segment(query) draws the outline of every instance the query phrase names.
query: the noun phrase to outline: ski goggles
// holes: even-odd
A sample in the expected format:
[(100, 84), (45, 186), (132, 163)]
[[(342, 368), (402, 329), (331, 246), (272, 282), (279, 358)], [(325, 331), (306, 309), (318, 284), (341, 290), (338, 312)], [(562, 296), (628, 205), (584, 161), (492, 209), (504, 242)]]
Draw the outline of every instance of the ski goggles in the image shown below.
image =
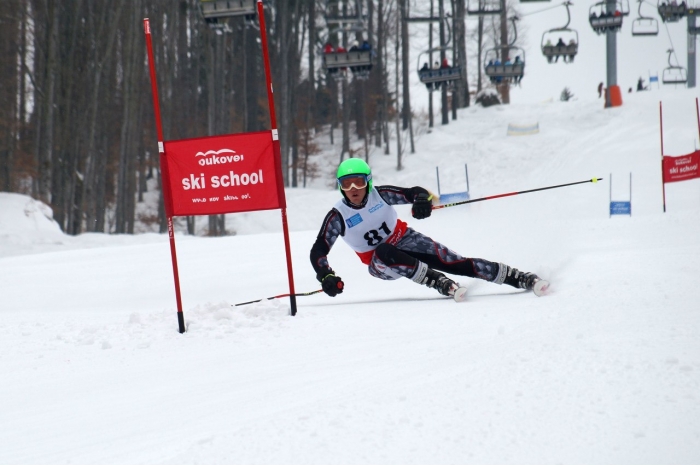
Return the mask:
[(368, 183), (368, 176), (361, 174), (353, 174), (351, 175), (344, 176), (338, 179), (338, 184), (340, 188), (344, 191), (348, 191), (353, 188), (362, 189), (366, 187)]

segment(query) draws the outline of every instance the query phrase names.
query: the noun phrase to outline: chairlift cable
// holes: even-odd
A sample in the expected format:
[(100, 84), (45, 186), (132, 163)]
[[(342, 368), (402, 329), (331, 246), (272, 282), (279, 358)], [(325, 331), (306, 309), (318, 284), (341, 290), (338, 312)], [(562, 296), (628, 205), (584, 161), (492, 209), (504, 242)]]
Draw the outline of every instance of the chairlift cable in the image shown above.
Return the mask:
[(525, 14), (521, 14), (518, 16), (523, 17), (528, 16), (546, 11), (553, 9), (558, 8), (565, 5), (570, 2), (562, 2), (561, 4), (549, 7), (536, 11)]
[[(667, 22), (664, 21), (664, 25), (667, 32), (668, 37), (671, 44), (671, 47), (672, 53), (675, 57), (677, 64), (678, 62), (680, 67), (680, 62), (677, 57), (676, 55), (675, 48), (672, 41), (669, 30), (668, 31), (668, 26)], [(672, 66), (670, 63), (669, 64), (669, 66)]]

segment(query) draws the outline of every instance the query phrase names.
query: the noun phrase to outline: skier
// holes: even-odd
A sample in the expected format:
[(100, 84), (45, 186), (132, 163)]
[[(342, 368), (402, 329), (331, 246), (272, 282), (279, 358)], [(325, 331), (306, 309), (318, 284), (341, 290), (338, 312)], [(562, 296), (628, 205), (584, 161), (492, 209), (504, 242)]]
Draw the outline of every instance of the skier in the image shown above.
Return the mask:
[(504, 264), (477, 258), (465, 258), (445, 246), (418, 232), (399, 219), (393, 205), (412, 204), (412, 216), (418, 220), (430, 217), (432, 210), (432, 193), (421, 187), (406, 188), (387, 185), (374, 187), (370, 166), (360, 158), (349, 158), (340, 164), (337, 171), (337, 184), (343, 198), (339, 200), (326, 216), (310, 254), (310, 260), (325, 293), (332, 297), (343, 292), (344, 284), (329, 265), (327, 256), (339, 236), (355, 251), (372, 276), (389, 281), (403, 277), (436, 290), (442, 295), (451, 296), (457, 301), (466, 300), (466, 289), (439, 271), (470, 277), (533, 291), (539, 296), (545, 292), (549, 283), (532, 273), (523, 272)]

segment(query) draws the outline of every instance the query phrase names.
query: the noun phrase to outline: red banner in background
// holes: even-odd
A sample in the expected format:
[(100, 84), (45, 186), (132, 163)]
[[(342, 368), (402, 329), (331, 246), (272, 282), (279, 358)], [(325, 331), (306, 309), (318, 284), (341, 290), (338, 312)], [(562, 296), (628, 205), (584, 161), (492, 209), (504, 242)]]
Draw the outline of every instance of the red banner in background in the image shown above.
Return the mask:
[(274, 159), (272, 135), (270, 131), (207, 137), (164, 142), (165, 154), (168, 161), (168, 173), (163, 174), (169, 177), (174, 216), (205, 215), (273, 209), (280, 208)]
[(663, 156), (663, 179), (664, 183), (683, 181), (696, 178), (700, 178), (700, 150), (687, 155), (673, 157), (671, 156)]

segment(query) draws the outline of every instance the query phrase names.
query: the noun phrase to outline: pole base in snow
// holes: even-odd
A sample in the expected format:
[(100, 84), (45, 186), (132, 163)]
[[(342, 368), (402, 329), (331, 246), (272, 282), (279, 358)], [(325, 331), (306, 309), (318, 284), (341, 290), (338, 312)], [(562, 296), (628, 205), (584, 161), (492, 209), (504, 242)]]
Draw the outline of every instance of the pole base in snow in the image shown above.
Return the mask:
[(620, 87), (617, 85), (612, 85), (607, 89), (606, 102), (606, 108), (613, 107), (622, 106), (622, 99)]
[(183, 312), (178, 312), (177, 315), (178, 315), (178, 319), (179, 333), (181, 333), (181, 334), (186, 332), (186, 329), (184, 320), (184, 316)]

